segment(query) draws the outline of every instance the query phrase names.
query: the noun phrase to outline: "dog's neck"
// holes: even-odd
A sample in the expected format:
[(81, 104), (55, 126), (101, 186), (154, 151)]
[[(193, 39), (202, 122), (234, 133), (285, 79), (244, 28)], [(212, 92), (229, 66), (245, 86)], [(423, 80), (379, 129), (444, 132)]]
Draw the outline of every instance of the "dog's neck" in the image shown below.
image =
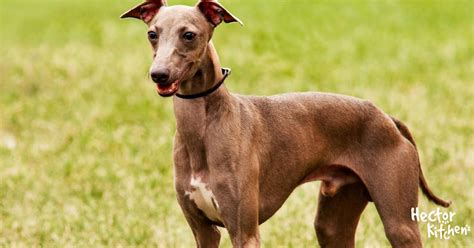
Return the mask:
[[(221, 85), (217, 90), (206, 96), (193, 99), (182, 99), (176, 96), (173, 97), (174, 109), (177, 125), (177, 130), (181, 135), (192, 136), (186, 139), (200, 139), (203, 137), (206, 125), (206, 120), (214, 119), (221, 113), (229, 110), (232, 98), (225, 85)], [(214, 86), (222, 80), (223, 76), (218, 56), (212, 42), (209, 42), (198, 68), (197, 71), (191, 79), (183, 82), (178, 93), (185, 95), (195, 94), (206, 91)], [(214, 116), (211, 118), (207, 117)]]
[(210, 41), (207, 46), (201, 58), (198, 62), (198, 67), (195, 72), (193, 76), (189, 79), (182, 82), (178, 91), (179, 94), (184, 95), (193, 95), (199, 93), (204, 92), (210, 89), (220, 81), (223, 77), (220, 63), (217, 53), (211, 41)]

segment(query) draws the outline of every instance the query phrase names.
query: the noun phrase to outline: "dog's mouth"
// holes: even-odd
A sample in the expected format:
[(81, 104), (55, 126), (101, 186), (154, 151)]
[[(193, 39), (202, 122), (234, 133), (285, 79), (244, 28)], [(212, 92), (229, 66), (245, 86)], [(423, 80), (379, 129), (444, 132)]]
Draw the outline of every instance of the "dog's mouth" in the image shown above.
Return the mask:
[(174, 95), (179, 89), (181, 82), (187, 80), (186, 77), (187, 73), (191, 70), (191, 66), (189, 66), (183, 71), (185, 72), (180, 73), (181, 76), (179, 77), (171, 83), (162, 84), (158, 83), (156, 85), (158, 94), (163, 97), (169, 97)]
[(158, 94), (163, 97), (169, 97), (173, 95), (177, 92), (179, 88), (180, 80), (176, 80), (170, 84), (162, 85), (164, 84), (156, 84)]

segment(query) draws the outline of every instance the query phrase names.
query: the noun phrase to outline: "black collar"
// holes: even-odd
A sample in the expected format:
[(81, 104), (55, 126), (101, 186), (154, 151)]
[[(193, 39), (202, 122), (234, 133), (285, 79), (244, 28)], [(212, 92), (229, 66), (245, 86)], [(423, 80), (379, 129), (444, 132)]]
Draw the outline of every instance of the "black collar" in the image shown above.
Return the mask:
[(216, 85), (209, 89), (203, 92), (195, 94), (188, 95), (184, 95), (177, 93), (176, 96), (183, 99), (193, 99), (203, 97), (208, 95), (212, 93), (218, 89), (224, 82), (226, 78), (230, 75), (231, 70), (227, 68), (221, 68), (223, 76), (223, 77)]

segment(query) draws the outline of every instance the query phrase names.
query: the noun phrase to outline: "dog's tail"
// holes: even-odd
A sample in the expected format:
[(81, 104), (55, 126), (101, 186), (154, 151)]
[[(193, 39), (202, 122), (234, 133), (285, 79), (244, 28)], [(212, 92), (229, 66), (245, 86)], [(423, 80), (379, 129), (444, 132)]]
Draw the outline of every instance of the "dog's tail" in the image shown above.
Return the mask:
[[(419, 179), (420, 187), (424, 195), (431, 201), (438, 205), (442, 206), (446, 208), (450, 206), (451, 205), (451, 201), (446, 201), (436, 196), (431, 190), (428, 186), (428, 185), (423, 175), (420, 162), (418, 158), (419, 174)], [(417, 148), (415, 142), (410, 132), (409, 131), (407, 126), (402, 123), (402, 122), (395, 118), (390, 116), (393, 121), (396, 125), (401, 134), (412, 143), (415, 148), (416, 150)]]

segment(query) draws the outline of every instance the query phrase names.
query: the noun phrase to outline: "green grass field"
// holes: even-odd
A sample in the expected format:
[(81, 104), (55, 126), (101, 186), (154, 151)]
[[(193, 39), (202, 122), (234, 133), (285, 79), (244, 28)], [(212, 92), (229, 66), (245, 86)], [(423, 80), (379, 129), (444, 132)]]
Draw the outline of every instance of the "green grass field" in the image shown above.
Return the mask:
[[(140, 0), (116, 1), (0, 0), (0, 246), (29, 247), (71, 247), (123, 246), (194, 247), (194, 240), (175, 198), (171, 153), (175, 124), (171, 100), (158, 97), (147, 73), (152, 57), (146, 37), (146, 26), (139, 21), (118, 19), (119, 15)], [(434, 193), (455, 203), (450, 210), (456, 212), (454, 225), (473, 225), (474, 177), (474, 3), (470, 1), (314, 1), (220, 0), (224, 5), (245, 23), (244, 28), (236, 24), (219, 26), (213, 39), (224, 67), (232, 67), (233, 73), (225, 83), (231, 91), (246, 94), (267, 95), (293, 91), (323, 91), (352, 95), (370, 100), (387, 112), (403, 120), (410, 128), (417, 142), (425, 175)], [(275, 216), (261, 227), (262, 247), (315, 247), (317, 242), (312, 225), (316, 209), (319, 182), (299, 187)], [(358, 247), (389, 247), (376, 209), (371, 203), (364, 213), (358, 228), (356, 242)], [(421, 223), (420, 228), (426, 247), (474, 247), (473, 234), (453, 237), (449, 240), (427, 239), (427, 223)], [(420, 195), (420, 208), (426, 212), (437, 208)], [(222, 247), (231, 247), (227, 233), (223, 230)], [(170, 4), (195, 4), (191, 1), (169, 0)]]

